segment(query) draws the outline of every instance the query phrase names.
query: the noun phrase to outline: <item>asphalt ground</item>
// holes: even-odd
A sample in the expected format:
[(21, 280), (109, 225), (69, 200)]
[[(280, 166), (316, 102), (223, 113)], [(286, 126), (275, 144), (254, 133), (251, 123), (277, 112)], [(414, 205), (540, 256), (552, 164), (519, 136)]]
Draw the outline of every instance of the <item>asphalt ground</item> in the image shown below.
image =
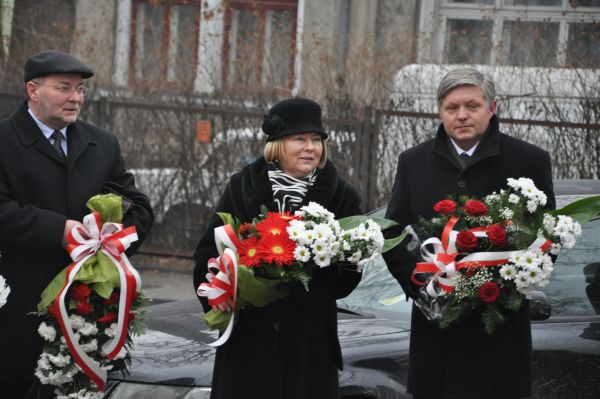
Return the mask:
[(136, 269), (140, 275), (142, 282), (142, 287), (146, 296), (155, 303), (178, 300), (196, 298), (193, 286), (193, 270), (194, 264), (191, 259), (181, 258), (149, 256), (141, 254), (136, 254), (130, 258), (131, 263)]

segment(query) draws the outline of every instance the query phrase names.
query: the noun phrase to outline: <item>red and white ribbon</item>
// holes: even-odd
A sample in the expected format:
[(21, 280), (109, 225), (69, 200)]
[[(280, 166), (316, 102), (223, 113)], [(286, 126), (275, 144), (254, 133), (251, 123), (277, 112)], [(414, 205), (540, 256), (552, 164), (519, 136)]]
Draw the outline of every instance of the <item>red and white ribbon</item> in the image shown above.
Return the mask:
[[(435, 297), (445, 295), (453, 291), (456, 281), (456, 273), (463, 268), (498, 266), (507, 263), (509, 259), (520, 255), (529, 250), (540, 250), (545, 252), (550, 249), (552, 242), (543, 237), (538, 237), (526, 250), (520, 250), (493, 252), (478, 252), (469, 254), (456, 263), (456, 257), (461, 254), (456, 250), (456, 239), (458, 232), (452, 229), (458, 221), (459, 217), (451, 217), (447, 223), (443, 231), (441, 239), (435, 238), (430, 238), (424, 241), (421, 246), (421, 255), (424, 261), (417, 263), (410, 279), (417, 285), (427, 285), (426, 290), (430, 296)], [(475, 228), (469, 230), (479, 237), (487, 237), (486, 228)], [(426, 282), (416, 280), (415, 275), (434, 273)], [(428, 248), (432, 247), (433, 251)]]
[(102, 391), (105, 387), (107, 374), (95, 360), (88, 356), (79, 344), (73, 330), (66, 307), (66, 296), (69, 288), (74, 281), (78, 272), (87, 260), (100, 250), (113, 262), (119, 273), (121, 291), (115, 336), (112, 340), (104, 344), (101, 352), (110, 359), (116, 358), (125, 343), (129, 322), (131, 301), (135, 292), (141, 291), (141, 280), (139, 274), (130, 263), (124, 252), (138, 238), (135, 227), (124, 228), (121, 224), (113, 223), (107, 223), (101, 224), (100, 216), (96, 211), (83, 218), (83, 226), (79, 225), (73, 228), (67, 237), (68, 245), (67, 249), (74, 262), (66, 269), (66, 282), (51, 306), (73, 357), (85, 373)]
[[(237, 295), (237, 281), (238, 273), (237, 248), (240, 243), (238, 236), (230, 225), (226, 225), (215, 228), (215, 242), (220, 256), (217, 258), (211, 258), (208, 262), (208, 272), (206, 276), (208, 283), (201, 283), (197, 290), (197, 296), (208, 297), (208, 303), (213, 307), (227, 301), (231, 298), (233, 307), (235, 310)], [(227, 328), (216, 342), (207, 345), (214, 346), (219, 346), (225, 343), (229, 338), (233, 329), (235, 314), (233, 310)]]

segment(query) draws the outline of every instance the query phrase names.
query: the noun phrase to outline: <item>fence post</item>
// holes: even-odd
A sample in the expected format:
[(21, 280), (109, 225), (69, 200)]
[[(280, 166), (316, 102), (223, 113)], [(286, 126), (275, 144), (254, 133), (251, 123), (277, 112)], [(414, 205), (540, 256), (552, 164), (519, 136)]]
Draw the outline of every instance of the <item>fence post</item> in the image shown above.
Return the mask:
[(359, 188), (363, 196), (365, 211), (373, 210), (375, 199), (378, 195), (373, 191), (377, 189), (376, 183), (377, 165), (377, 150), (378, 140), (376, 126), (372, 123), (373, 113), (373, 108), (367, 105), (364, 109), (363, 120), (360, 127), (360, 140), (356, 141), (360, 143), (359, 172)]

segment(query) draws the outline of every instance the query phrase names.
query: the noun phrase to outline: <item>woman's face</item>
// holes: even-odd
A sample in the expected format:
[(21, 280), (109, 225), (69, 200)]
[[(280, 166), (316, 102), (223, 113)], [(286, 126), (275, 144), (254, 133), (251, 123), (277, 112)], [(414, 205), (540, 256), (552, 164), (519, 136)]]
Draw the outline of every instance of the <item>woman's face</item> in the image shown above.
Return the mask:
[(314, 133), (303, 133), (283, 137), (283, 156), (278, 162), (279, 168), (285, 173), (296, 178), (300, 178), (304, 177), (316, 169), (319, 164), (323, 148), (323, 140), (320, 134)]

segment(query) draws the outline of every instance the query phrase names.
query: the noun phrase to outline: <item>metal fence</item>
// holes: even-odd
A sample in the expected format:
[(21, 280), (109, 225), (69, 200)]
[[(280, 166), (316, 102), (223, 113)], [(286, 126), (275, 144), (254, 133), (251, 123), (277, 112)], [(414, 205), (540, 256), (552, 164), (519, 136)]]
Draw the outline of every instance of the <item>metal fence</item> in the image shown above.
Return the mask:
[[(87, 101), (82, 119), (114, 131), (119, 138), (124, 156), (141, 189), (149, 195), (157, 217), (156, 225), (143, 248), (175, 254), (190, 254), (203, 231), (203, 227), (231, 174), (261, 155), (264, 147), (264, 135), (259, 131), (265, 107), (239, 108), (239, 104), (203, 105), (172, 101), (157, 106), (156, 101), (126, 101), (103, 97), (99, 99)], [(399, 153), (432, 137), (439, 122), (438, 114), (364, 108), (358, 117), (337, 119), (332, 115), (324, 121), (330, 137), (327, 143), (330, 157), (341, 175), (354, 184), (362, 193), (364, 210), (369, 210), (385, 204), (390, 195)], [(564, 121), (522, 120), (500, 115), (501, 131), (533, 143), (549, 151), (553, 160), (553, 170), (555, 178), (598, 178), (600, 174), (600, 126), (597, 115), (586, 121)], [(0, 93), (0, 114), (6, 117), (24, 100), (22, 95)], [(198, 121), (211, 123), (210, 136), (198, 134)]]

